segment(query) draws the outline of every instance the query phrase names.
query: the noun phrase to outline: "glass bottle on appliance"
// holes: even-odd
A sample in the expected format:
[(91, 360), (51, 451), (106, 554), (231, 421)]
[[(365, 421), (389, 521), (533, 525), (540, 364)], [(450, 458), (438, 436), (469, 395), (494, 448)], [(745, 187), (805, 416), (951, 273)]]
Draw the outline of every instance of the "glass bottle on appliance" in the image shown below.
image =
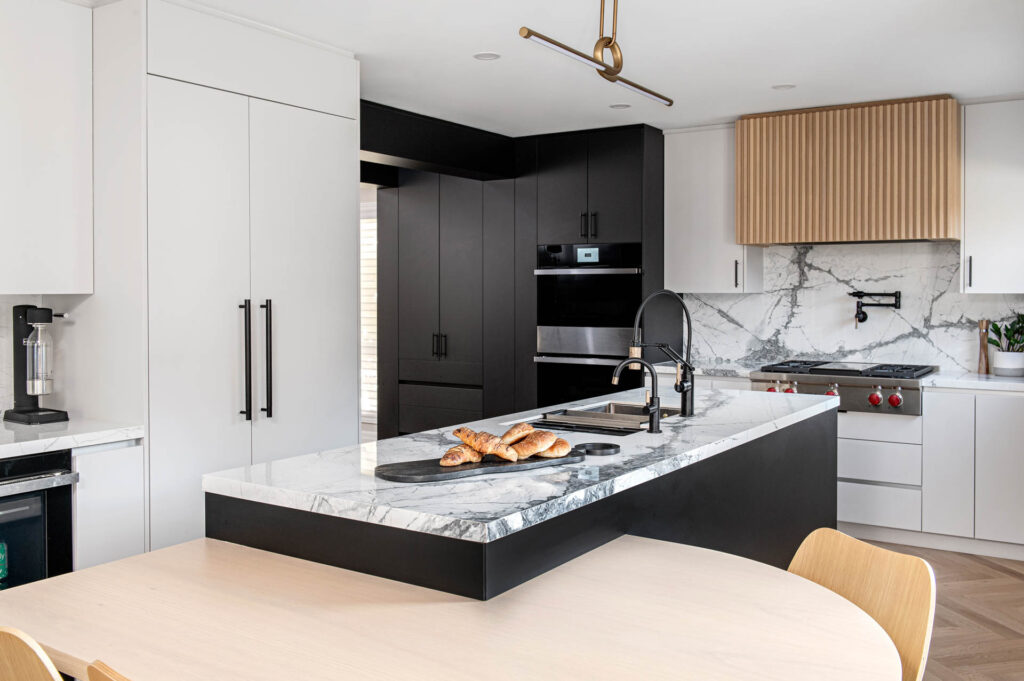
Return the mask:
[(23, 341), (26, 348), (26, 392), (30, 395), (47, 395), (53, 392), (53, 375), (54, 347), (48, 324), (32, 324), (33, 330), (29, 336)]

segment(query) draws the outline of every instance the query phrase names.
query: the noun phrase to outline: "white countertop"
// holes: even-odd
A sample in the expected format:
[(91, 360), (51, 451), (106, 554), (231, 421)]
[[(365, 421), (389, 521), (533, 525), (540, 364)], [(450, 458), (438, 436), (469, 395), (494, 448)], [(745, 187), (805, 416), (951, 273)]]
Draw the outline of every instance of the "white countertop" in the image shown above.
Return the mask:
[(72, 418), (69, 422), (39, 425), (25, 425), (6, 422), (0, 422), (0, 459), (52, 451), (57, 451), (143, 438), (145, 426), (116, 424), (92, 420)]
[[(452, 427), (204, 475), (203, 490), (209, 493), (476, 542), (491, 541), (672, 472), (814, 416), (838, 408), (839, 398), (811, 395), (777, 395), (751, 391), (698, 389), (695, 394), (695, 416), (663, 418), (659, 435), (643, 432), (622, 436), (558, 432), (573, 445), (597, 440), (618, 443), (623, 451), (615, 456), (589, 457), (583, 462), (518, 472), (428, 483), (395, 483), (375, 478), (374, 467), (379, 464), (438, 458), (458, 441), (451, 433)], [(644, 390), (636, 390), (469, 423), (474, 430), (502, 433), (511, 423), (535, 419), (548, 410), (606, 403), (610, 400), (643, 402)], [(673, 406), (671, 390), (664, 395), (664, 406)]]
[(926, 388), (953, 388), (969, 390), (1019, 392), (1024, 392), (1024, 377), (1010, 377), (964, 372), (960, 373), (941, 371), (922, 379), (922, 385)]

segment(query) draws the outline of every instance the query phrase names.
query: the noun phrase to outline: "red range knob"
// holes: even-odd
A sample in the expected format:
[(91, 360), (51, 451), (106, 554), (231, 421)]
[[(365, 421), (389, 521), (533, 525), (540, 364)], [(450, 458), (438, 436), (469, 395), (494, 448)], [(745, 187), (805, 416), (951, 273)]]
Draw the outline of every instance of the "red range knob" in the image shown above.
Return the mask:
[(890, 406), (894, 408), (898, 408), (902, 406), (904, 399), (900, 392), (891, 394), (888, 398), (888, 402)]
[(882, 403), (883, 397), (881, 392), (875, 392), (870, 394), (868, 399), (869, 403), (873, 406), (878, 406)]
[(828, 389), (830, 390), (826, 391), (825, 395), (830, 396), (839, 396), (838, 390), (836, 389)]
[(792, 387), (787, 387), (784, 392), (787, 393), (796, 393), (797, 391), (796, 389)]
[(767, 388), (766, 392), (771, 392), (773, 393), (778, 392), (777, 388), (775, 387), (771, 387)]

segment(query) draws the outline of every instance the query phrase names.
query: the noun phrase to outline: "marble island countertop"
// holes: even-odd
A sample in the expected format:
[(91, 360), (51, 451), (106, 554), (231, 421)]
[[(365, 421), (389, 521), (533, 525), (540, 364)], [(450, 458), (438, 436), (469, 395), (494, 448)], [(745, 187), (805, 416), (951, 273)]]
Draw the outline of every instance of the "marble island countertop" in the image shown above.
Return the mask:
[[(408, 484), (382, 481), (372, 474), (377, 464), (439, 457), (457, 441), (447, 428), (204, 475), (204, 492), (476, 542), (489, 542), (707, 458), (839, 406), (838, 398), (807, 395), (770, 395), (756, 391), (698, 390), (695, 399), (695, 417), (663, 419), (659, 435), (642, 432), (620, 437), (558, 432), (572, 444), (597, 441), (616, 442), (623, 450), (615, 456), (590, 457), (584, 462), (507, 474), (487, 475), (444, 482)], [(512, 423), (537, 417), (552, 407), (469, 423), (471, 428), (500, 434)], [(645, 393), (640, 389), (562, 405), (572, 407), (600, 404), (608, 401), (641, 402)], [(671, 390), (662, 397), (664, 406), (673, 406)]]
[(26, 425), (0, 421), (0, 459), (83, 447), (144, 438), (144, 425), (124, 425), (85, 419), (76, 419), (72, 414), (72, 419), (68, 422), (37, 425)]

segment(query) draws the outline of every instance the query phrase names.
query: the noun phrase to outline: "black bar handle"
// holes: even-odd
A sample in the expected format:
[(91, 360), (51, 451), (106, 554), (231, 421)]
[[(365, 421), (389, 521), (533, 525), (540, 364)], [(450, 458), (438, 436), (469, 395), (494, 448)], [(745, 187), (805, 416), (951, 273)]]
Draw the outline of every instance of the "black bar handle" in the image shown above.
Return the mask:
[(440, 339), (441, 337), (441, 341), (440, 358), (447, 358), (447, 334), (441, 334)]
[(597, 213), (593, 211), (590, 215), (590, 237), (595, 238), (597, 237)]
[(739, 287), (739, 259), (734, 260), (734, 287), (737, 288)]
[(238, 413), (245, 415), (247, 421), (252, 421), (252, 385), (251, 310), (251, 299), (245, 299), (244, 304), (238, 306), (244, 310), (244, 338), (245, 408)]
[(580, 238), (586, 238), (587, 234), (587, 216), (586, 212), (581, 213), (580, 230)]
[(439, 341), (440, 337), (438, 333), (432, 333), (432, 357), (440, 358)]
[(973, 287), (973, 256), (968, 256), (968, 287)]
[(273, 402), (272, 359), (273, 355), (272, 346), (272, 299), (266, 299), (265, 304), (259, 306), (266, 312), (265, 325), (265, 332), (266, 348), (265, 365), (266, 375), (265, 379), (266, 389), (266, 407), (260, 410), (266, 414), (267, 418), (273, 417)]

